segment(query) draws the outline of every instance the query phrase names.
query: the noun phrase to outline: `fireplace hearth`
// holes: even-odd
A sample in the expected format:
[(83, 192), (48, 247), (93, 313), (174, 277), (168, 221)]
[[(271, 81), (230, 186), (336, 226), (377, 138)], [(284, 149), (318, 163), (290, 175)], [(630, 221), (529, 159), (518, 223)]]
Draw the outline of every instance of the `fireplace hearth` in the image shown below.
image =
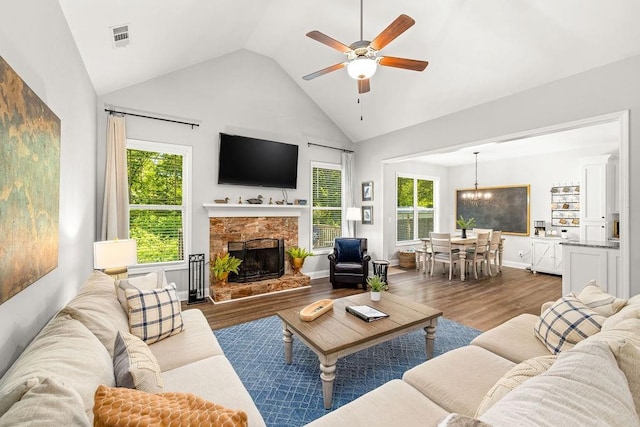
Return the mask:
[(244, 241), (236, 242), (228, 242), (228, 250), (229, 254), (243, 261), (239, 268), (238, 274), (232, 273), (229, 275), (228, 282), (233, 283), (244, 283), (279, 278), (285, 273), (284, 254), (284, 239), (268, 238), (261, 238)]

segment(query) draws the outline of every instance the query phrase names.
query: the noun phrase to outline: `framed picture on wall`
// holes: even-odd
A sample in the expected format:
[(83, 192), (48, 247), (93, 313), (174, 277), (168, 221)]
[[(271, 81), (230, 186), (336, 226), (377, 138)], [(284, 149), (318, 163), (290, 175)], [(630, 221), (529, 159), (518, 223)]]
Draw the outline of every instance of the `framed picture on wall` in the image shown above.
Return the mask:
[(360, 209), (362, 209), (362, 224), (372, 225), (373, 223), (373, 206), (364, 206)]
[(373, 201), (373, 183), (372, 181), (362, 182), (362, 201)]

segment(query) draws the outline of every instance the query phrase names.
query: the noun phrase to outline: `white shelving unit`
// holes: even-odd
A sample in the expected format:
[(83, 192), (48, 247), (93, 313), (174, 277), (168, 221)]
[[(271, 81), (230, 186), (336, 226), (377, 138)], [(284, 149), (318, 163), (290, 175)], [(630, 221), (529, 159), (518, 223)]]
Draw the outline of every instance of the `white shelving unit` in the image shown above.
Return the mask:
[(566, 186), (557, 186), (551, 188), (551, 225), (558, 227), (580, 227), (580, 214), (581, 210), (580, 195), (580, 185), (568, 185)]

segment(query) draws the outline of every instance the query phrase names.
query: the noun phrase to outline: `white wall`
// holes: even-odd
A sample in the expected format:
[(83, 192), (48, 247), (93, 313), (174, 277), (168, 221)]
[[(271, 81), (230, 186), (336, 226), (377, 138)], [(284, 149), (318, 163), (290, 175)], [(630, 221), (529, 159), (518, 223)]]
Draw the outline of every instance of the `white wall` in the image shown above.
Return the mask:
[(0, 306), (0, 376), (5, 371), (47, 321), (74, 295), (92, 270), (93, 258), (92, 245), (95, 227), (95, 200), (96, 96), (58, 3), (51, 1), (23, 0), (19, 2), (5, 2), (2, 8), (2, 24), (0, 28), (0, 54), (21, 77), (61, 120), (61, 146), (59, 260), (57, 268)]
[[(127, 137), (136, 139), (188, 145), (193, 147), (193, 173), (194, 181), (192, 202), (193, 238), (190, 253), (205, 253), (208, 260), (209, 252), (209, 220), (202, 204), (218, 198), (230, 197), (232, 203), (262, 194), (268, 201), (271, 196), (274, 201), (284, 198), (280, 189), (217, 185), (218, 145), (219, 132), (233, 133), (299, 145), (298, 188), (288, 192), (288, 199), (310, 199), (310, 162), (314, 160), (340, 164), (340, 151), (307, 146), (307, 141), (352, 149), (353, 145), (346, 137), (273, 60), (246, 50), (240, 50), (227, 55), (102, 96), (98, 100), (98, 179), (100, 189), (104, 170), (106, 123), (105, 103), (151, 113), (196, 120), (201, 124), (198, 128), (127, 116)], [(301, 246), (310, 247), (310, 214), (308, 210), (300, 219), (299, 242)], [(324, 255), (306, 259), (304, 273), (328, 270), (328, 261)], [(186, 271), (168, 272), (169, 279), (175, 281), (181, 291), (187, 290), (188, 284)]]
[[(634, 159), (640, 159), (640, 121), (636, 117), (640, 112), (640, 81), (637, 77), (640, 73), (640, 55), (631, 58), (494, 101), (356, 144), (356, 182), (366, 180), (383, 181), (382, 161), (435, 149), (455, 146), (584, 119), (626, 110), (630, 110), (630, 159), (620, 159), (634, 165)], [(621, 179), (629, 181), (630, 197), (629, 204), (630, 218), (626, 221), (630, 236), (635, 236), (640, 218), (640, 169), (630, 167), (628, 176)], [(629, 242), (631, 295), (640, 293), (640, 248), (640, 241), (632, 238)], [(383, 253), (383, 224), (379, 221), (372, 226), (360, 227), (363, 237), (369, 237), (371, 250)], [(377, 194), (373, 209), (381, 209), (381, 194)]]

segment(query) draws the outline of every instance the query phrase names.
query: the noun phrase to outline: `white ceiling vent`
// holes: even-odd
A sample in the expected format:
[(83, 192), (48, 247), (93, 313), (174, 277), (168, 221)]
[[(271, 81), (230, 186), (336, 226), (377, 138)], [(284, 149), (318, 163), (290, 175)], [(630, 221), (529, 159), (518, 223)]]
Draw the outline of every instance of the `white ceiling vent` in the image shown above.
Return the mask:
[(124, 47), (128, 45), (130, 40), (129, 24), (119, 25), (120, 26), (110, 27), (112, 34), (113, 38), (112, 39), (114, 48)]

